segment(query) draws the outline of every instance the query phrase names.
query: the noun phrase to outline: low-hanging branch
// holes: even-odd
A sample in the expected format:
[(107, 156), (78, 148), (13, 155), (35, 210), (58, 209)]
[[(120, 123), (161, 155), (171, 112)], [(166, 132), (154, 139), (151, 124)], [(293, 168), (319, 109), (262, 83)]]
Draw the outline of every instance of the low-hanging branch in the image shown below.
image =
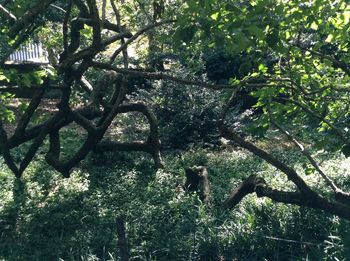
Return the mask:
[(246, 196), (255, 192), (258, 197), (265, 197), (270, 199), (276, 202), (301, 206), (305, 206), (311, 208), (318, 209), (344, 218), (350, 221), (350, 208), (346, 205), (336, 202), (331, 202), (325, 199), (320, 197), (316, 200), (308, 197), (307, 195), (302, 192), (298, 191), (281, 191), (273, 188), (262, 178), (252, 174), (240, 184), (240, 186), (233, 190), (223, 204), (223, 209), (230, 209), (236, 206)]
[(13, 158), (11, 154), (10, 153), (10, 148), (8, 144), (8, 138), (5, 129), (4, 129), (2, 121), (0, 121), (0, 151), (3, 157), (6, 164), (9, 168), (14, 174), (17, 178), (20, 178), (21, 174), (20, 175), (19, 170), (15, 163)]
[(56, 0), (42, 0), (40, 1), (39, 1), (19, 18), (16, 21), (11, 27), (8, 33), (8, 36), (12, 38), (16, 37), (20, 31), (27, 27), (29, 23), (30, 24), (33, 23), (36, 18), (52, 4)]
[(137, 32), (119, 47), (113, 54), (110, 59), (110, 64), (112, 64), (118, 55), (132, 43), (139, 37), (148, 31), (153, 29), (159, 26), (161, 26), (165, 24), (172, 23), (176, 22), (176, 20), (166, 20), (151, 24), (141, 29)]
[(219, 128), (222, 135), (225, 139), (231, 140), (242, 148), (246, 149), (257, 156), (263, 159), (287, 175), (288, 179), (292, 181), (296, 185), (300, 191), (302, 191), (307, 194), (312, 198), (318, 195), (313, 191), (311, 189), (305, 182), (298, 174), (295, 170), (291, 168), (270, 154), (251, 143), (246, 141), (237, 134), (231, 130), (221, 121), (219, 124)]
[[(148, 119), (150, 127), (150, 133), (148, 139), (144, 143), (120, 144), (113, 144), (115, 151), (119, 150), (124, 151), (143, 151), (151, 154), (154, 159), (156, 167), (161, 168), (163, 165), (160, 150), (160, 145), (157, 120), (154, 114), (146, 105), (141, 103), (127, 104), (121, 104), (125, 96), (124, 87), (119, 88), (115, 99), (110, 100), (113, 103), (111, 108), (105, 108), (105, 114), (102, 113), (98, 107), (100, 98), (93, 99), (93, 102), (75, 111), (71, 110), (65, 102), (70, 97), (65, 94), (64, 87), (62, 87), (63, 92), (59, 106), (59, 111), (53, 117), (41, 124), (27, 130), (26, 128), (33, 114), (39, 105), (44, 93), (45, 88), (43, 88), (35, 95), (18, 124), (13, 136), (8, 138), (3, 128), (1, 128), (0, 136), (1, 140), (1, 152), (7, 164), (17, 177), (20, 177), (27, 167), (42, 144), (46, 136), (50, 136), (49, 144), (50, 148), (46, 156), (46, 161), (58, 171), (62, 173), (65, 177), (69, 177), (72, 168), (78, 164), (91, 150), (111, 150), (111, 146), (104, 143), (98, 144), (115, 117), (119, 114), (135, 111), (141, 112)], [(59, 129), (73, 122), (76, 123), (86, 130), (88, 134), (82, 146), (70, 159), (60, 160), (60, 142)], [(34, 141), (18, 167), (10, 154), (10, 149), (30, 140)], [(99, 87), (93, 89), (90, 96), (94, 97), (98, 97), (101, 91)], [(121, 86), (128, 84), (127, 77), (116, 77), (123, 82)], [(92, 121), (94, 119), (98, 116), (102, 120), (96, 127)], [(71, 79), (66, 84), (71, 85)], [(106, 84), (103, 80), (100, 84)]]
[(334, 67), (342, 69), (349, 77), (350, 75), (350, 65), (345, 62), (335, 58), (334, 56), (327, 54), (322, 53), (311, 49), (311, 48), (304, 47), (299, 44), (295, 45), (294, 45), (302, 50), (310, 52), (313, 55), (328, 60), (333, 63)]
[[(80, 124), (83, 128), (88, 130), (88, 135), (85, 141), (79, 150), (68, 160), (61, 162), (59, 158), (60, 150), (58, 145), (60, 137), (56, 129), (50, 136), (50, 149), (46, 157), (47, 162), (66, 177), (69, 177), (69, 174), (72, 168), (78, 164), (81, 160), (85, 158), (87, 154), (95, 148), (100, 151), (103, 150), (109, 151), (112, 147), (115, 151), (119, 150), (124, 151), (142, 151), (150, 153), (153, 156), (156, 167), (161, 168), (163, 167), (162, 159), (160, 153), (160, 146), (158, 130), (158, 126), (154, 114), (143, 104), (129, 104), (121, 106), (121, 109), (109, 112), (115, 116), (119, 113), (135, 111), (139, 111), (145, 115), (149, 121), (150, 125), (150, 135), (146, 142), (142, 143), (133, 143), (129, 144), (123, 143), (110, 143), (102, 142), (100, 145), (99, 143), (107, 129), (103, 128), (86, 127), (84, 123), (75, 120), (76, 123)], [(91, 131), (90, 128), (94, 128)], [(106, 119), (108, 122), (108, 117)]]
[[(232, 141), (239, 146), (249, 151), (267, 162), (278, 169), (287, 176), (290, 181), (296, 185), (297, 190), (294, 192), (288, 192), (276, 190), (267, 185), (265, 180), (255, 175), (252, 175), (245, 180), (240, 186), (232, 191), (230, 195), (223, 204), (224, 209), (228, 209), (235, 206), (247, 195), (255, 192), (258, 197), (267, 197), (277, 202), (292, 204), (300, 206), (306, 206), (312, 208), (319, 209), (344, 218), (350, 220), (349, 194), (344, 192), (339, 189), (325, 176), (328, 184), (334, 189), (336, 189), (335, 196), (336, 201), (334, 202), (322, 196), (311, 188), (295, 170), (279, 160), (269, 153), (259, 148), (252, 143), (247, 141), (225, 125), (225, 120), (229, 105), (225, 105), (219, 123), (219, 129), (223, 137)], [(234, 90), (233, 93), (229, 100), (229, 102), (236, 93)]]
[(33, 114), (40, 104), (42, 98), (44, 94), (45, 90), (43, 87), (35, 92), (30, 102), (23, 115), (19, 120), (16, 127), (15, 132), (13, 136), (15, 137), (19, 137), (23, 136), (31, 118), (32, 118)]
[[(101, 22), (100, 22), (103, 28), (109, 30), (119, 33), (125, 34), (125, 38), (129, 38), (133, 36), (132, 33), (126, 30), (125, 26), (120, 26), (120, 29), (118, 25), (110, 22), (111, 21), (106, 20), (102, 21), (101, 19)], [(91, 19), (85, 18), (78, 18), (77, 21), (90, 26), (94, 23), (93, 22)]]
[(17, 21), (17, 17), (9, 11), (2, 5), (0, 3), (0, 13), (12, 22), (16, 22)]
[[(60, 93), (59, 101), (57, 105), (58, 111), (48, 119), (30, 128), (31, 118), (37, 110), (50, 85), (45, 79), (43, 86), (29, 88), (32, 92), (31, 101), (25, 112), (18, 122), (14, 134), (9, 138), (0, 121), (0, 145), (1, 153), (6, 163), (19, 179), (42, 145), (45, 139), (49, 135), (49, 149), (46, 155), (46, 161), (59, 172), (68, 177), (72, 169), (92, 151), (111, 150), (112, 146), (114, 150), (143, 151), (151, 154), (154, 159), (155, 164), (158, 168), (163, 166), (160, 150), (160, 145), (157, 119), (153, 112), (144, 104), (130, 102), (126, 104), (126, 94), (129, 82), (128, 73), (114, 75), (110, 73), (106, 73), (97, 84), (91, 84), (84, 75), (89, 68), (94, 57), (114, 42), (121, 40), (121, 49), (124, 55), (124, 67), (128, 67), (126, 47), (147, 31), (172, 21), (164, 21), (149, 25), (132, 35), (129, 30), (121, 25), (121, 17), (117, 18), (117, 25), (107, 21), (104, 9), (101, 17), (96, 0), (73, 0), (68, 3), (67, 9), (64, 13), (63, 21), (63, 51), (58, 59), (51, 59), (60, 77), (58, 81)], [(149, 125), (149, 135), (146, 141), (119, 144), (115, 142), (108, 143), (103, 139), (106, 132), (118, 114), (134, 111), (140, 112), (147, 118)], [(22, 17), (16, 20), (9, 30), (9, 36), (13, 37), (19, 33), (14, 46), (8, 49), (6, 55), (19, 44), (23, 42), (37, 26), (36, 19), (55, 1), (49, 0), (36, 3), (26, 11)], [(61, 152), (60, 129), (74, 122), (88, 133), (80, 148), (68, 158), (60, 157)], [(87, 104), (77, 109), (72, 109), (70, 105), (72, 90), (76, 85), (80, 85), (90, 97)], [(29, 148), (20, 162), (15, 161), (11, 154), (11, 150), (28, 141), (32, 142)], [(92, 41), (89, 45), (82, 47), (81, 32), (85, 23), (92, 27)], [(103, 39), (102, 29), (106, 29), (118, 34)], [(110, 85), (114, 86), (112, 97), (106, 98), (107, 90)], [(76, 7), (80, 11), (77, 17), (72, 17), (74, 12), (70, 12)], [(10, 86), (5, 86), (6, 91), (16, 83), (10, 82)], [(118, 10), (114, 7), (114, 11), (119, 15)], [(4, 7), (0, 12), (5, 12)], [(2, 62), (1, 66), (6, 66)], [(33, 72), (32, 68), (28, 71)]]
[(114, 71), (118, 73), (125, 74), (136, 77), (143, 77), (147, 79), (158, 80), (166, 80), (181, 84), (188, 85), (198, 86), (210, 89), (218, 90), (227, 89), (231, 89), (236, 88), (236, 86), (223, 84), (213, 84), (205, 82), (195, 81), (190, 80), (182, 78), (179, 78), (165, 73), (159, 72), (148, 72), (139, 70), (125, 69), (120, 68), (109, 64), (97, 62), (92, 62), (91, 65), (96, 68), (104, 69)]
[(118, 34), (109, 38), (98, 43), (98, 40), (95, 41), (95, 45), (87, 47), (69, 56), (59, 64), (58, 63), (58, 68), (61, 70), (65, 70), (71, 66), (78, 61), (88, 57), (93, 57), (104, 49), (109, 45), (123, 38), (126, 38), (129, 34), (128, 32), (124, 32), (120, 34)]
[(350, 145), (350, 140), (347, 136), (347, 135), (344, 131), (333, 124), (332, 122), (325, 118), (326, 117), (319, 114), (319, 113), (313, 110), (305, 104), (299, 101), (297, 101), (293, 99), (281, 97), (277, 99), (276, 100), (276, 101), (281, 100), (286, 101), (292, 103), (296, 105), (309, 114), (314, 117), (327, 124), (333, 131), (345, 144)]
[[(111, 0), (110, 2), (115, 15), (119, 33), (123, 32), (122, 31), (121, 22), (121, 18), (120, 13), (114, 1), (115, 0)], [(125, 48), (122, 50), (123, 58), (124, 68), (127, 69), (129, 65), (129, 60), (127, 48)], [(121, 39), (121, 44), (122, 46), (125, 45), (126, 42), (124, 38)]]
[(128, 75), (132, 77), (141, 77), (152, 80), (165, 80), (180, 84), (196, 86), (205, 88), (215, 90), (236, 89), (241, 87), (250, 88), (259, 88), (268, 86), (272, 82), (289, 82), (289, 79), (283, 79), (275, 78), (277, 79), (269, 78), (248, 78), (234, 84), (214, 84), (202, 81), (191, 80), (170, 75), (170, 74), (162, 72), (151, 72), (143, 70), (135, 69), (125, 69), (114, 66), (110, 64), (93, 61), (91, 64), (91, 66), (96, 68), (113, 71), (122, 74)]
[(346, 202), (350, 203), (350, 194), (343, 191), (339, 188), (336, 185), (324, 172), (317, 163), (316, 161), (300, 142), (297, 140), (287, 131), (280, 125), (275, 121), (272, 118), (270, 114), (270, 120), (272, 124), (292, 142), (298, 147), (300, 151), (309, 161), (313, 167), (314, 167), (324, 180), (327, 185), (332, 189), (335, 194), (335, 198), (340, 201), (342, 202)]

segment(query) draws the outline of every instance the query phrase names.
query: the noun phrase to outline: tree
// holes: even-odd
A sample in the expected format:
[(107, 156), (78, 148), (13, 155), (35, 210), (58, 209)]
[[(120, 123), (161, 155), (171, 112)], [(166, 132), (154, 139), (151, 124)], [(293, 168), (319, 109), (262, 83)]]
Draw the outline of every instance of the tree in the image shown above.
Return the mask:
[[(38, 88), (33, 88), (34, 94), (22, 117), (18, 121), (16, 129), (12, 136), (8, 138), (1, 122), (0, 127), (1, 151), (6, 163), (16, 176), (20, 177), (30, 163), (47, 136), (49, 137), (49, 150), (46, 155), (46, 161), (59, 172), (68, 177), (71, 169), (79, 163), (91, 150), (110, 150), (143, 151), (150, 153), (153, 157), (158, 168), (162, 166), (157, 122), (153, 113), (145, 104), (126, 101), (126, 95), (130, 79), (138, 74), (128, 70), (127, 46), (145, 32), (170, 21), (164, 21), (149, 25), (134, 34), (130, 33), (121, 23), (118, 7), (112, 2), (113, 9), (117, 22), (113, 23), (106, 19), (106, 0), (100, 8), (95, 1), (71, 1), (63, 7), (64, 15), (58, 18), (62, 29), (62, 50), (58, 61), (52, 60), (51, 64), (56, 72), (52, 72), (47, 69), (39, 75), (37, 70), (30, 73), (37, 77), (36, 82), (31, 82), (26, 79), (14, 79), (13, 70), (5, 70), (11, 66), (4, 63), (10, 53), (27, 40), (35, 32), (41, 29), (43, 16), (55, 1), (38, 1), (27, 7), (22, 16), (17, 18), (15, 14), (21, 11), (20, 5), (10, 6), (1, 6), (3, 16), (2, 20), (7, 22), (7, 27), (2, 28), (6, 35), (2, 36), (2, 44), (7, 47), (1, 57), (2, 65), (2, 78), (4, 85), (12, 87), (17, 84), (31, 86), (37, 84)], [(150, 133), (147, 141), (126, 143), (107, 142), (102, 138), (115, 117), (119, 114), (133, 111), (140, 112), (148, 119), (150, 127)], [(60, 159), (60, 129), (72, 122), (76, 123), (87, 132), (86, 141), (74, 155), (67, 159)], [(45, 92), (50, 89), (54, 82), (58, 84), (61, 95), (58, 106), (59, 110), (55, 115), (43, 122), (32, 127), (27, 128), (35, 111), (39, 105)], [(77, 86), (81, 86), (89, 96), (89, 101), (78, 109), (72, 109), (70, 104), (72, 99), (72, 90)], [(92, 67), (104, 69), (105, 66), (111, 66), (110, 71), (103, 76), (95, 85), (91, 84), (84, 76), (88, 69)], [(118, 41), (122, 43), (114, 53), (110, 63), (103, 64), (93, 60), (96, 55), (100, 55), (111, 45)], [(18, 166), (11, 155), (10, 149), (32, 140), (30, 148)], [(118, 54), (123, 54), (124, 68), (113, 68), (112, 63)], [(84, 33), (92, 38), (84, 41)], [(57, 73), (57, 77), (48, 74)], [(108, 30), (107, 34), (102, 30)], [(108, 36), (111, 32), (114, 36)]]
[[(308, 124), (317, 133), (326, 133), (326, 138), (321, 142), (310, 139), (315, 145), (328, 151), (341, 151), (348, 156), (350, 146), (347, 128), (349, 111), (348, 104), (349, 81), (350, 73), (347, 36), (349, 32), (350, 5), (343, 1), (332, 3), (320, 0), (298, 3), (273, 0), (247, 1), (235, 1), (191, 0), (179, 6), (177, 18), (172, 12), (166, 13), (169, 2), (154, 1), (152, 22), (141, 29), (132, 28), (136, 20), (123, 20), (122, 15), (134, 17), (137, 13), (131, 1), (122, 6), (110, 1), (116, 23), (107, 19), (108, 15), (106, 1), (102, 1), (100, 6), (93, 0), (82, 1), (75, 0), (63, 5), (64, 15), (56, 16), (54, 23), (62, 28), (62, 35), (58, 37), (62, 47), (58, 61), (50, 61), (58, 76), (50, 76), (49, 72), (33, 75), (40, 87), (35, 92), (13, 135), (9, 138), (0, 123), (1, 152), (6, 163), (17, 177), (21, 175), (44, 142), (45, 138), (49, 136), (49, 147), (46, 157), (48, 163), (67, 177), (72, 169), (92, 150), (108, 150), (145, 151), (152, 155), (158, 168), (162, 166), (157, 120), (147, 105), (134, 102), (126, 95), (131, 78), (140, 77), (150, 80), (164, 80), (232, 93), (218, 120), (221, 134), (274, 166), (288, 177), (295, 187), (294, 191), (275, 190), (261, 178), (251, 175), (231, 196), (223, 205), (228, 208), (234, 207), (245, 195), (255, 192), (259, 197), (268, 197), (275, 201), (320, 209), (350, 220), (349, 194), (343, 191), (325, 174), (308, 149), (296, 138), (302, 125)], [(245, 73), (231, 79), (229, 84), (214, 84), (177, 77), (169, 72), (158, 72), (154, 62), (151, 68), (130, 68), (129, 48), (139, 37), (155, 28), (160, 28), (169, 24), (177, 26), (172, 38), (176, 49), (190, 54), (189, 49), (203, 51), (221, 47), (233, 55), (254, 57), (255, 63), (242, 63)], [(25, 84), (25, 78), (14, 80), (11, 71), (6, 71), (5, 60), (10, 53), (33, 34), (49, 26), (42, 21), (49, 21), (52, 16), (42, 16), (50, 10), (54, 1), (40, 1), (20, 7), (6, 2), (0, 8), (4, 26), (1, 37), (2, 51), (0, 58), (2, 79), (8, 85)], [(244, 139), (240, 133), (258, 132), (262, 135), (270, 128), (277, 129), (299, 148), (311, 165), (305, 170), (321, 174), (330, 193), (323, 194), (308, 185), (299, 173), (281, 160)], [(136, 110), (145, 115), (150, 125), (150, 135), (146, 142), (118, 143), (105, 140), (104, 136), (116, 115)], [(251, 93), (258, 101), (256, 105), (263, 112), (254, 123), (244, 126), (238, 130), (233, 128), (228, 116), (232, 113), (231, 104), (241, 90)], [(87, 132), (87, 137), (81, 148), (71, 157), (62, 161), (60, 157), (60, 130), (74, 121)], [(61, 94), (57, 113), (45, 121), (32, 127), (27, 127), (46, 90), (50, 89), (54, 83), (58, 84)], [(31, 147), (18, 167), (11, 155), (11, 149), (32, 140)], [(71, 103), (75, 88), (86, 90), (89, 100), (77, 109), (72, 108)], [(105, 75), (94, 85), (88, 75), (92, 69)], [(116, 42), (120, 43), (109, 58), (106, 50)], [(149, 34), (150, 41), (155, 44), (154, 34)], [(151, 52), (156, 52), (154, 45), (149, 48)], [(122, 55), (121, 63), (115, 59)]]
[[(171, 19), (156, 21), (160, 18), (160, 14), (147, 25), (140, 29), (134, 28), (127, 28), (123, 23), (121, 15), (130, 16), (138, 6), (133, 6), (133, 2), (123, 5), (118, 5), (112, 0), (108, 6), (106, 0), (99, 4), (95, 1), (83, 1), (75, 0), (66, 4), (58, 2), (62, 7), (52, 5), (54, 1), (20, 2), (14, 4), (6, 2), (1, 7), (3, 27), (1, 38), (1, 43), (4, 48), (0, 56), (1, 66), (1, 82), (4, 87), (2, 91), (8, 92), (11, 87), (18, 90), (31, 88), (34, 94), (22, 117), (18, 121), (17, 126), (12, 136), (8, 137), (1, 121), (0, 126), (1, 151), (6, 164), (19, 179), (44, 142), (45, 138), (49, 136), (49, 149), (46, 155), (46, 161), (67, 178), (72, 170), (90, 151), (143, 151), (149, 153), (153, 156), (156, 167), (162, 167), (157, 119), (152, 111), (146, 104), (132, 101), (126, 95), (131, 87), (130, 82), (135, 78), (141, 77), (146, 79), (157, 80), (165, 79), (185, 84), (203, 85), (210, 88), (221, 88), (221, 86), (181, 79), (165, 74), (149, 71), (148, 69), (138, 70), (129, 68), (130, 61), (128, 53), (128, 47), (143, 35), (156, 28), (175, 22)], [(127, 143), (111, 142), (103, 137), (117, 114), (133, 112), (141, 112), (147, 118), (150, 127), (148, 140), (144, 141), (138, 141)], [(41, 36), (48, 40), (50, 67), (42, 68), (35, 65), (10, 65), (5, 62), (10, 54), (34, 35), (42, 35), (49, 33), (53, 37)], [(79, 125), (87, 134), (87, 138), (79, 150), (73, 155), (66, 159), (60, 159), (60, 129), (74, 122)], [(60, 101), (57, 105), (59, 111), (47, 120), (29, 127), (33, 115), (41, 102), (46, 92), (53, 89), (61, 91)], [(32, 145), (18, 166), (11, 155), (11, 149), (30, 141)], [(84, 91), (88, 102), (80, 101), (85, 105), (75, 110), (71, 105), (74, 99), (74, 93), (77, 89)], [(103, 73), (99, 80), (94, 84), (86, 75), (93, 70), (95, 75)], [(2, 110), (2, 120), (9, 120), (11, 113), (5, 106)], [(131, 27), (139, 25), (139, 20), (129, 20)], [(58, 9), (62, 12), (52, 16), (52, 8)], [(116, 48), (109, 58), (105, 53), (112, 52), (109, 48)], [(54, 28), (61, 28), (62, 34), (57, 34)], [(2, 98), (4, 104), (9, 96), (5, 94)], [(142, 5), (143, 12), (147, 12), (147, 8)], [(121, 63), (115, 58), (122, 56)], [(59, 53), (59, 58), (55, 58), (55, 53)]]
[[(349, 194), (343, 191), (327, 176), (311, 154), (311, 149), (315, 147), (331, 152), (341, 150), (345, 156), (349, 156), (348, 114), (349, 80), (350, 72), (347, 36), (349, 32), (349, 5), (345, 0), (332, 3), (320, 0), (300, 2), (291, 2), (262, 0), (258, 1), (189, 1), (183, 13), (182, 24), (186, 25), (178, 29), (179, 40), (191, 48), (191, 41), (211, 47), (220, 47), (233, 54), (253, 54), (260, 65), (251, 67), (248, 76), (231, 80), (236, 86), (222, 113), (220, 121), (220, 129), (223, 136), (268, 162), (286, 175), (295, 186), (295, 191), (286, 191), (274, 189), (261, 178), (252, 175), (238, 188), (234, 191), (224, 205), (227, 209), (235, 206), (246, 195), (254, 192), (260, 197), (268, 197), (275, 201), (320, 209), (349, 219)], [(324, 183), (331, 192), (327, 195), (322, 195), (309, 186), (297, 171), (276, 157), (245, 140), (237, 131), (229, 126), (233, 124), (227, 120), (232, 102), (242, 88), (248, 91), (259, 100), (255, 106), (261, 108), (264, 113), (259, 117), (258, 124), (252, 124), (247, 131), (258, 131), (263, 134), (270, 128), (276, 128), (291, 141), (310, 162), (310, 166), (305, 168), (306, 172), (315, 172), (322, 176)], [(323, 132), (323, 138), (300, 141), (296, 138), (306, 123), (309, 128), (314, 128), (315, 134)], [(190, 38), (180, 37), (190, 31)], [(306, 147), (304, 143), (313, 143), (313, 146)], [(254, 80), (256, 84), (248, 84)]]

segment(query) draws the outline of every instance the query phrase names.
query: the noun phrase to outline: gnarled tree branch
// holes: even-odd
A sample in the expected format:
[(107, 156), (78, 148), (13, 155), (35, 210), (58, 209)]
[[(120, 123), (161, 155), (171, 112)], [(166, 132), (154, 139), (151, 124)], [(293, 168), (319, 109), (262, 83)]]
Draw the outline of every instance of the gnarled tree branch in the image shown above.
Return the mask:
[(9, 20), (12, 22), (16, 22), (17, 21), (17, 17), (14, 15), (3, 6), (0, 3), (0, 13), (4, 16)]
[(277, 190), (270, 187), (264, 179), (253, 174), (243, 181), (240, 186), (232, 191), (230, 195), (223, 204), (223, 209), (230, 209), (236, 206), (243, 198), (249, 194), (255, 193), (259, 197), (266, 197), (271, 199), (276, 202), (296, 205), (300, 206), (304, 206), (316, 209), (322, 210), (331, 214), (334, 214), (344, 218), (350, 220), (350, 209), (348, 206), (338, 202), (331, 202), (326, 199), (321, 197), (313, 198), (308, 197), (308, 195), (302, 192), (298, 191), (293, 192), (283, 191)]
[(14, 38), (21, 30), (25, 28), (34, 21), (35, 18), (37, 17), (51, 5), (56, 0), (42, 0), (40, 1), (39, 1), (32, 7), (27, 11), (26, 11), (24, 15), (15, 22), (10, 29), (9, 34), (8, 32), (9, 37)]

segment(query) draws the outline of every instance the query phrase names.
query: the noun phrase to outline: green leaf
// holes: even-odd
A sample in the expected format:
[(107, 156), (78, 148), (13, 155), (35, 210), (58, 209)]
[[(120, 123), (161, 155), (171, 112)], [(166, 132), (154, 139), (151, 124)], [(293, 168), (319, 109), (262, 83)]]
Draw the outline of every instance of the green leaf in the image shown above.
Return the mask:
[(314, 21), (311, 25), (311, 29), (316, 30), (318, 29), (318, 24), (315, 22)]
[(315, 168), (311, 167), (307, 167), (309, 168), (304, 169), (304, 171), (306, 175), (310, 175), (314, 173), (315, 173)]
[(333, 41), (334, 37), (334, 35), (330, 34), (329, 34), (327, 38), (326, 37), (325, 42), (329, 43)]
[(197, 27), (193, 25), (188, 25), (190, 26), (183, 27), (179, 27), (176, 31), (174, 35), (175, 44), (179, 46), (181, 42), (188, 43), (192, 40), (197, 30)]
[(246, 34), (240, 33), (235, 37), (235, 41), (237, 44), (236, 49), (237, 47), (237, 52), (243, 51), (243, 50), (247, 48), (249, 44), (249, 39), (244, 35)]
[(221, 13), (217, 12), (215, 13), (210, 16), (213, 20), (217, 21), (220, 14)]
[(123, 5), (123, 7), (127, 13), (131, 14), (135, 11), (128, 5)]
[(3, 74), (0, 72), (0, 81), (4, 81), (9, 82), (10, 81), (8, 77), (7, 77)]
[(275, 10), (276, 14), (281, 15), (283, 14), (284, 8), (282, 4), (278, 5), (275, 7)]
[(187, 4), (190, 9), (191, 10), (195, 10), (197, 8), (197, 4), (196, 1), (192, 0), (189, 0), (187, 3)]
[(31, 78), (29, 74), (23, 74), (22, 81), (22, 83), (25, 85), (23, 86), (30, 87), (31, 85)]
[(277, 29), (273, 29), (266, 37), (266, 41), (269, 47), (276, 47), (279, 40), (279, 31)]
[(50, 66), (48, 66), (45, 68), (44, 69), (49, 77), (51, 78), (49, 79), (55, 79), (57, 76), (57, 72), (55, 68), (49, 65)]
[(89, 25), (84, 24), (84, 28), (80, 30), (81, 34), (88, 39), (92, 38), (93, 32), (93, 31), (92, 27), (88, 26)]
[(260, 39), (264, 38), (265, 36), (264, 31), (262, 29), (255, 25), (250, 25), (248, 28), (249, 33), (255, 36)]
[(266, 73), (268, 68), (263, 64), (260, 64), (258, 68), (260, 72), (265, 73)]

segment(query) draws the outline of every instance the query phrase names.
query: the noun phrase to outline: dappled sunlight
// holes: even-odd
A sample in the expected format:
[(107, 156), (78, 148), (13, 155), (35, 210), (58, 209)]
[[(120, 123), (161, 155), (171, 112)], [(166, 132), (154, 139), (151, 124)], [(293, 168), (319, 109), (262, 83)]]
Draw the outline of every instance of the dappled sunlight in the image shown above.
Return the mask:
[(350, 260), (350, 41), (350, 3), (346, 0), (329, 1), (323, 0), (294, 1), (278, 0), (235, 1), (229, 0), (122, 0), (71, 0), (4, 0), (0, 5), (0, 260), (19, 261), (55, 260), (120, 261), (138, 260), (171, 261)]

